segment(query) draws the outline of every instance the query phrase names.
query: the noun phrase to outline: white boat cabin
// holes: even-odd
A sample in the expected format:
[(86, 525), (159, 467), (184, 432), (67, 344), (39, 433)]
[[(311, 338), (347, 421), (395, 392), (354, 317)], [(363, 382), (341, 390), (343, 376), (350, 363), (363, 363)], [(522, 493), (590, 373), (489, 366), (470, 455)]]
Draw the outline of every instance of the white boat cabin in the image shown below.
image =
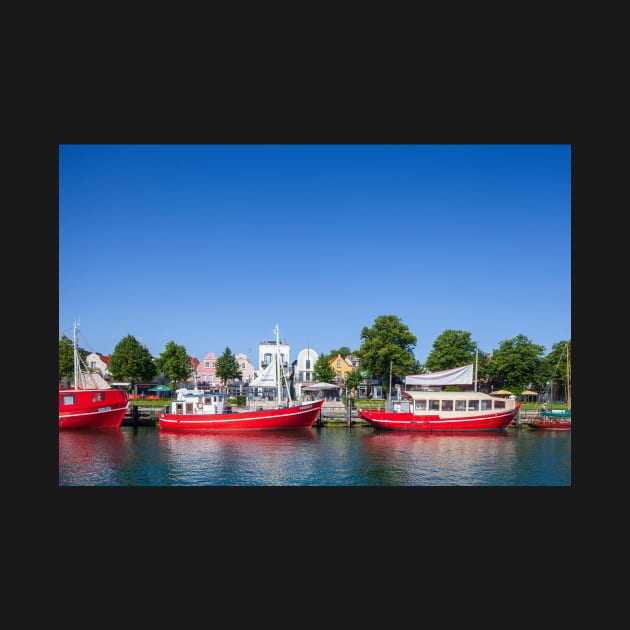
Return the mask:
[(225, 398), (224, 394), (218, 393), (207, 393), (202, 390), (195, 390), (179, 389), (175, 391), (177, 395), (175, 400), (171, 402), (171, 413), (181, 415), (201, 415), (219, 414), (224, 413), (224, 404)]
[(395, 411), (417, 415), (439, 414), (443, 417), (456, 417), (469, 414), (474, 415), (480, 412), (490, 412), (494, 411), (501, 412), (515, 409), (516, 400), (495, 397), (479, 392), (420, 391), (407, 391), (406, 393), (411, 399), (406, 398), (388, 401), (386, 408), (389, 411)]

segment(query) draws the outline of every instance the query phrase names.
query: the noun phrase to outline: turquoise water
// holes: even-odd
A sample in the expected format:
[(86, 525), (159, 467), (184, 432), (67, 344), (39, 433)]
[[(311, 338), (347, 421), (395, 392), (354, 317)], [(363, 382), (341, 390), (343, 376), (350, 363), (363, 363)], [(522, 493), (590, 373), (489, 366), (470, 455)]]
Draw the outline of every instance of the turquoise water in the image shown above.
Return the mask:
[(249, 433), (179, 433), (162, 431), (156, 427), (123, 427), (116, 429), (59, 431), (59, 486), (571, 486), (571, 432), (534, 431), (528, 428), (510, 428), (506, 432), (471, 434), (429, 434), (379, 431), (372, 428), (352, 426)]

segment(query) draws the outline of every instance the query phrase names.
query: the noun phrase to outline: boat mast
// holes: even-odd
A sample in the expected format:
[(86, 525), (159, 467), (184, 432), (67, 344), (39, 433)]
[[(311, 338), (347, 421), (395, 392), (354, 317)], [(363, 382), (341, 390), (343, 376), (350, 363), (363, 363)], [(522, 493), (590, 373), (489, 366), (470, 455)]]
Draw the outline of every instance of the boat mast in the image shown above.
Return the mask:
[(478, 346), (476, 347), (475, 366), (475, 370), (474, 387), (474, 391), (477, 392), (478, 374)]
[(277, 392), (277, 396), (278, 404), (281, 404), (282, 399), (281, 382), (280, 366), (279, 345), (279, 330), (278, 325), (275, 325), (274, 331), (276, 338), (276, 352), (275, 356), (276, 364), (276, 372)]
[(74, 390), (79, 389), (78, 379), (79, 373), (79, 358), (78, 349), (77, 332), (79, 326), (77, 322), (73, 322), (73, 370)]
[(567, 400), (567, 405), (569, 410), (571, 410), (571, 395), (570, 376), (571, 370), (569, 354), (569, 346), (567, 343), (565, 347), (566, 355), (566, 378)]

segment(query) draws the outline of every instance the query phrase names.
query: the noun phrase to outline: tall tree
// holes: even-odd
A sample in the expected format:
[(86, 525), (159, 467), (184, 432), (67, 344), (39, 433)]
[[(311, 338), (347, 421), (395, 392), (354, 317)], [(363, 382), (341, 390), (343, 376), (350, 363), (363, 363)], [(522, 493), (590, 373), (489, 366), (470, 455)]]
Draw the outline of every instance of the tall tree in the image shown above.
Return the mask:
[(338, 349), (333, 349), (325, 356), (329, 359), (336, 357), (339, 354), (344, 358), (351, 354), (352, 354), (352, 352), (349, 347), (345, 346), (343, 346)]
[(527, 388), (529, 384), (536, 381), (539, 377), (542, 356), (544, 352), (544, 347), (533, 343), (524, 335), (520, 334), (515, 337), (501, 342), (498, 349), (493, 353), (488, 366), (489, 377), (494, 388), (504, 388), (517, 393)]
[(226, 347), (222, 355), (217, 359), (216, 366), (216, 376), (222, 380), (227, 394), (227, 387), (230, 380), (242, 380), (242, 373), (235, 355), (233, 355), (230, 348)]
[(425, 363), (426, 368), (431, 372), (446, 370), (469, 364), (474, 363), (477, 346), (471, 339), (471, 333), (466, 331), (460, 330), (447, 329), (440, 334), (435, 340)]
[(345, 387), (346, 387), (350, 390), (354, 391), (361, 383), (363, 379), (359, 370), (354, 370), (348, 373), (344, 382)]
[(185, 380), (191, 375), (192, 367), (190, 359), (184, 346), (176, 344), (172, 339), (166, 345), (164, 350), (156, 360), (157, 369), (164, 374), (177, 385), (177, 380)]
[(548, 382), (553, 385), (553, 392), (559, 392), (564, 391), (566, 396), (567, 374), (567, 344), (568, 346), (568, 356), (571, 357), (571, 340), (554, 343), (551, 350), (541, 361), (540, 374), (537, 384), (540, 388), (546, 387)]
[(110, 358), (109, 365), (109, 370), (114, 380), (129, 381), (135, 389), (136, 382), (150, 380), (157, 374), (157, 368), (147, 347), (143, 345), (132, 335), (126, 335), (116, 346)]
[[(73, 341), (64, 334), (62, 334), (59, 340), (58, 372), (59, 380), (67, 380), (68, 382), (72, 382), (74, 375), (74, 360)], [(82, 361), (85, 362), (87, 354), (80, 346), (78, 349), (79, 355)]]
[(334, 383), (335, 379), (335, 372), (328, 362), (328, 357), (322, 353), (318, 358), (314, 365), (313, 372), (314, 379), (319, 382)]
[(371, 376), (381, 379), (384, 389), (388, 390), (389, 386), (390, 369), (392, 376), (392, 382), (400, 381), (408, 374), (412, 373), (417, 361), (412, 351), (418, 341), (405, 324), (396, 315), (381, 315), (376, 318), (371, 328), (363, 327), (360, 337), (363, 341), (357, 353), (361, 362), (361, 369), (365, 371)]

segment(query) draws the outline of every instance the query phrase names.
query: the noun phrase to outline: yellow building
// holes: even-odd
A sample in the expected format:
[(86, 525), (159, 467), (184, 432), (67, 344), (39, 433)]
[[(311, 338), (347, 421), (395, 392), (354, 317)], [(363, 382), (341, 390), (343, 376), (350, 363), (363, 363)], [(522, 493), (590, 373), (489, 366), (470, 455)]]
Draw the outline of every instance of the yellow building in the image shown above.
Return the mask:
[(340, 385), (344, 383), (348, 373), (352, 372), (353, 368), (351, 364), (344, 358), (343, 358), (340, 353), (337, 356), (327, 361), (335, 373), (335, 383)]

